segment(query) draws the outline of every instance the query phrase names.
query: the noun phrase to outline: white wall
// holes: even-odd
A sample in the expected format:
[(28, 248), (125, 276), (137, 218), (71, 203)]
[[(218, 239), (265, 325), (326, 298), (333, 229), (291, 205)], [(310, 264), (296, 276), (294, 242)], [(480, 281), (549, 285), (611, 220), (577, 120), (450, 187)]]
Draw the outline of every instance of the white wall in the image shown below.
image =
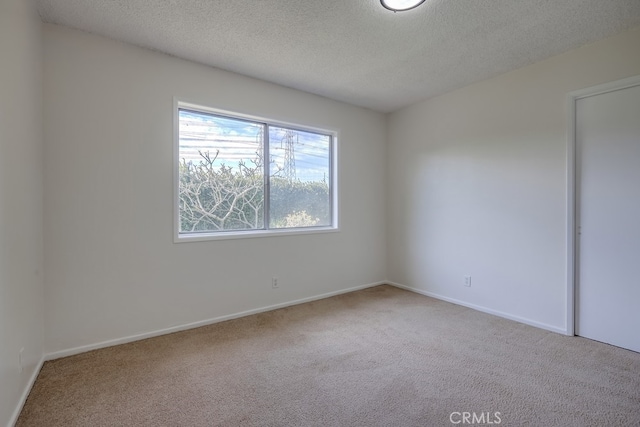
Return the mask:
[[(388, 221), (388, 271), (390, 280), (415, 289), (559, 331), (566, 328), (566, 208), (567, 202), (566, 175), (567, 125), (566, 96), (568, 92), (602, 83), (640, 74), (640, 28), (426, 101), (392, 114), (388, 121)], [(464, 275), (472, 275), (472, 285), (469, 289), (462, 285)]]
[[(45, 25), (45, 183), (46, 351), (55, 352), (93, 344), (381, 281), (386, 278), (384, 166), (386, 136), (384, 116), (378, 113), (189, 62), (62, 27)], [(213, 107), (306, 125), (339, 130), (340, 215), (340, 233), (173, 244), (172, 112), (174, 95)], [(279, 276), (280, 290), (271, 290), (271, 276)]]
[[(42, 37), (40, 20), (30, 0), (3, 0), (0, 4), (0, 245), (0, 425), (6, 425), (10, 422), (41, 360), (43, 352), (43, 286), (42, 200), (43, 196), (42, 173)], [(22, 373), (19, 364), (19, 351), (24, 348)]]

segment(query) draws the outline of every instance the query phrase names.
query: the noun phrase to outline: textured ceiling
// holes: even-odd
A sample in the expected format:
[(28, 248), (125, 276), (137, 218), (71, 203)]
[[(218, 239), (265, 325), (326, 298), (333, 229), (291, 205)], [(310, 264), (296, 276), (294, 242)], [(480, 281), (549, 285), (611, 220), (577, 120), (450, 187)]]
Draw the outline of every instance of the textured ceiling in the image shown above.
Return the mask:
[(394, 13), (383, 8), (377, 0), (36, 0), (43, 21), (64, 25), (242, 74), (383, 112), (389, 112), (424, 99), (521, 67), (559, 53), (640, 25), (640, 0), (428, 0), (416, 10)]

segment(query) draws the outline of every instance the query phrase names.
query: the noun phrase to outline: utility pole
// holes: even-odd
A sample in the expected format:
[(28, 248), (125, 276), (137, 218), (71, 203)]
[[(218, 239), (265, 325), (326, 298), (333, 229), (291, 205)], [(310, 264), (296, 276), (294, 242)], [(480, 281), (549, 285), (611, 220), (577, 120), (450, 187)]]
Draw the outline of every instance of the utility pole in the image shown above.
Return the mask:
[(284, 165), (283, 169), (284, 177), (289, 180), (290, 183), (296, 180), (295, 148), (293, 147), (298, 144), (299, 138), (297, 133), (293, 130), (287, 129), (281, 143), (281, 148), (284, 148), (285, 151), (284, 156)]

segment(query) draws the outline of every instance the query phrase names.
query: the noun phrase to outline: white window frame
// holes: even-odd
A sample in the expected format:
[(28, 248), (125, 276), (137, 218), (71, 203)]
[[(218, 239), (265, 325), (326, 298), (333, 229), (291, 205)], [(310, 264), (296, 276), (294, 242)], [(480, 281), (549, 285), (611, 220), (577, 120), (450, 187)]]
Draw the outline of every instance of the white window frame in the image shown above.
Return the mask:
[[(287, 122), (210, 107), (203, 104), (174, 98), (173, 107), (173, 126), (174, 130), (173, 143), (173, 171), (174, 193), (173, 197), (174, 213), (173, 217), (174, 227), (174, 243), (265, 237), (339, 232), (338, 217), (339, 217), (338, 154), (339, 140), (338, 131)], [(291, 228), (274, 228), (207, 232), (189, 233), (180, 233), (179, 188), (179, 113), (179, 109), (187, 109), (198, 112), (226, 117), (233, 119), (245, 120), (297, 130), (323, 134), (331, 136), (330, 163), (330, 204), (332, 224), (327, 226)], [(269, 201), (265, 199), (265, 208), (267, 210)]]

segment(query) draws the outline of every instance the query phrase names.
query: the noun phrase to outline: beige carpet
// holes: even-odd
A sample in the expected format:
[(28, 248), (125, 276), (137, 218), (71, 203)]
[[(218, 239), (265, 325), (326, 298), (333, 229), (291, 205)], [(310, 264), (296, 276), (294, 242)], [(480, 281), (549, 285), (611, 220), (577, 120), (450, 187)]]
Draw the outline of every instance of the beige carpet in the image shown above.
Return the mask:
[(464, 411), (478, 421), (509, 426), (640, 426), (640, 354), (576, 337), (566, 337), (387, 286), (379, 287), (209, 326), (56, 360), (45, 364), (16, 425), (20, 426), (442, 426), (463, 425)]

